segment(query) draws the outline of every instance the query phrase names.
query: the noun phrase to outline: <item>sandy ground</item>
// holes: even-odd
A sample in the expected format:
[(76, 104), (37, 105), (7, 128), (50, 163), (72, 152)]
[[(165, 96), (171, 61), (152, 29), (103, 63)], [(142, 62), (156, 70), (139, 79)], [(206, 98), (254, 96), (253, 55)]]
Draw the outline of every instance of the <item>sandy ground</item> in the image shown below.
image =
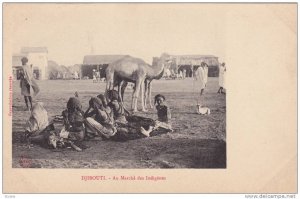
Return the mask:
[[(25, 105), (23, 97), (20, 93), (19, 81), (14, 81), (13, 86), (13, 132), (12, 136), (13, 143), (12, 147), (13, 151), (13, 168), (24, 166), (36, 168), (226, 168), (226, 96), (222, 94), (217, 94), (218, 86), (218, 78), (209, 78), (206, 90), (204, 96), (204, 104), (212, 110), (209, 116), (196, 114), (196, 94), (192, 79), (178, 80), (158, 80), (153, 82), (153, 96), (160, 93), (166, 96), (168, 104), (172, 112), (172, 121), (174, 132), (151, 137), (119, 142), (110, 140), (100, 141), (84, 141), (84, 144), (90, 147), (81, 152), (77, 152), (68, 148), (61, 150), (53, 150), (35, 145), (30, 149), (28, 145), (21, 143), (20, 138), (23, 132), (26, 121), (29, 117), (30, 113), (25, 110)], [(104, 92), (105, 87), (105, 83), (92, 83), (92, 80), (49, 80), (45, 81), (38, 81), (41, 91), (36, 100), (44, 102), (47, 111), (50, 119), (59, 114), (65, 109), (68, 98), (73, 95), (76, 90), (82, 102), (84, 109), (88, 108), (88, 101), (91, 97)], [(146, 113), (140, 112), (136, 114), (139, 115), (156, 119), (156, 113), (153, 108)], [(125, 96), (125, 106), (130, 107), (132, 89), (127, 89)], [(58, 132), (61, 127), (57, 124), (56, 129)]]

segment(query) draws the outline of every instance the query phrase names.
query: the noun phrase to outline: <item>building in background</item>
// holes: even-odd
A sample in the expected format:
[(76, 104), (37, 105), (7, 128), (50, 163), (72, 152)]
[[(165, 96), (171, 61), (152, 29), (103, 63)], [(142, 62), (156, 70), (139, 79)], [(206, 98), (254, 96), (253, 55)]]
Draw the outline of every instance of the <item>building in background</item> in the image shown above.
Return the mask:
[(85, 57), (84, 55), (83, 63), (81, 67), (81, 78), (85, 78), (87, 77), (90, 79), (94, 78), (93, 77), (93, 69), (100, 71), (100, 76), (101, 78), (105, 77), (105, 71), (109, 64), (124, 57), (126, 55), (86, 55)]
[(47, 70), (48, 66), (48, 51), (46, 47), (22, 47), (20, 53), (16, 54), (13, 55), (12, 59), (12, 63), (14, 79), (17, 79), (19, 75), (18, 75), (22, 65), (21, 61), (22, 57), (26, 57), (28, 58), (28, 62), (27, 64), (32, 67), (33, 74), (36, 79), (43, 80), (48, 79), (48, 74)]
[(14, 54), (12, 57), (12, 68), (13, 76), (13, 80), (15, 80), (19, 79), (19, 75), (20, 71), (22, 68), (22, 64), (21, 60), (23, 56), (24, 58), (24, 55), (20, 54)]
[(192, 77), (194, 72), (201, 64), (201, 62), (204, 62), (208, 64), (208, 76), (211, 77), (217, 77), (218, 75), (218, 68), (219, 64), (218, 57), (211, 55), (170, 55), (166, 53), (163, 53), (166, 58), (167, 56), (166, 60), (169, 62), (165, 66), (170, 70), (172, 74), (175, 73), (177, 74), (181, 72), (186, 72), (185, 76), (188, 77)]

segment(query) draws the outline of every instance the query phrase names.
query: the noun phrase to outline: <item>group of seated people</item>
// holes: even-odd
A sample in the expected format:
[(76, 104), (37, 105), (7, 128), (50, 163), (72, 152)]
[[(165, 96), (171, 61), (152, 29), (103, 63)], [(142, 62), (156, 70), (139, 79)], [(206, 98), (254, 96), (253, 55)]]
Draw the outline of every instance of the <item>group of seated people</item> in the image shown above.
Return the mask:
[(132, 115), (124, 108), (123, 104), (119, 98), (118, 92), (114, 90), (110, 90), (105, 95), (101, 94), (96, 97), (92, 97), (89, 101), (89, 108), (84, 112), (77, 92), (74, 97), (69, 98), (66, 109), (62, 113), (63, 127), (59, 134), (54, 132), (54, 127), (53, 123), (49, 124), (47, 112), (44, 108), (42, 103), (38, 102), (32, 109), (31, 115), (27, 123), (26, 132), (26, 140), (31, 143), (44, 143), (54, 148), (61, 147), (68, 145), (78, 151), (82, 151), (82, 141), (85, 140), (95, 139), (96, 140), (100, 139), (125, 140), (145, 137), (149, 137), (155, 130), (159, 128), (165, 132), (173, 131), (170, 123), (171, 115), (170, 110), (165, 103), (165, 96), (158, 94), (154, 99), (157, 111), (158, 119), (154, 120), (148, 118)]

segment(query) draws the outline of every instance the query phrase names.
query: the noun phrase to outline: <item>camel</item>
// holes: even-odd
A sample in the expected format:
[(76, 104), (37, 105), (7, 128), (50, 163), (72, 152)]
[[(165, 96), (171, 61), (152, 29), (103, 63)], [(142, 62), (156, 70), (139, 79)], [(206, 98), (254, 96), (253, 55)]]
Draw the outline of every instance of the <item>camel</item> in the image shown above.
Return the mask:
[(132, 103), (131, 107), (133, 112), (137, 112), (137, 101), (140, 91), (141, 93), (142, 111), (146, 112), (144, 97), (145, 99), (145, 91), (147, 88), (147, 92), (151, 91), (151, 87), (148, 82), (151, 82), (154, 78), (162, 76), (164, 71), (164, 66), (160, 61), (156, 65), (151, 66), (145, 62), (141, 59), (128, 56), (126, 56), (110, 64), (106, 70), (106, 79), (107, 77), (106, 91), (112, 89), (116, 86), (118, 86), (119, 93), (121, 100), (128, 82), (133, 82), (135, 85), (132, 97)]
[[(152, 80), (156, 79), (156, 80), (161, 78), (163, 76), (164, 72), (164, 70), (159, 74), (158, 74), (155, 76), (147, 76), (144, 82), (145, 87), (144, 94), (144, 106), (147, 111), (147, 102), (148, 100), (150, 109), (154, 108), (153, 107), (151, 93), (152, 95), (152, 89), (151, 85)], [(119, 95), (123, 103), (124, 95), (124, 93), (128, 83), (127, 81), (122, 81), (120, 82), (115, 82), (115, 86), (118, 86), (118, 89)], [(163, 60), (157, 57), (154, 58), (154, 59), (151, 67), (155, 67), (162, 63)]]
[[(151, 84), (152, 80), (156, 79), (160, 79), (163, 75), (163, 71), (162, 73), (157, 75), (158, 76), (150, 77), (146, 78), (144, 82), (144, 88), (145, 86), (144, 93), (144, 105), (146, 112), (148, 107), (147, 104), (147, 100), (149, 104), (149, 108), (152, 109), (153, 107), (152, 101), (152, 97), (151, 92), (152, 94), (152, 88)], [(122, 81), (117, 83), (118, 89), (119, 95), (123, 103), (124, 97), (124, 93), (128, 84), (128, 82), (126, 81)]]

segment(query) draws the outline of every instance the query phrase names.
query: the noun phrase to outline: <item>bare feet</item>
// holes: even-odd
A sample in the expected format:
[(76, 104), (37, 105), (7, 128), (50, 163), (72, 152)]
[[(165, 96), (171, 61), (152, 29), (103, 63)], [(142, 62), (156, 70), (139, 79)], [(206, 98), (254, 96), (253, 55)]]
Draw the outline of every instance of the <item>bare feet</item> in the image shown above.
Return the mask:
[(150, 137), (150, 132), (145, 130), (142, 126), (141, 129), (141, 133), (147, 137)]

